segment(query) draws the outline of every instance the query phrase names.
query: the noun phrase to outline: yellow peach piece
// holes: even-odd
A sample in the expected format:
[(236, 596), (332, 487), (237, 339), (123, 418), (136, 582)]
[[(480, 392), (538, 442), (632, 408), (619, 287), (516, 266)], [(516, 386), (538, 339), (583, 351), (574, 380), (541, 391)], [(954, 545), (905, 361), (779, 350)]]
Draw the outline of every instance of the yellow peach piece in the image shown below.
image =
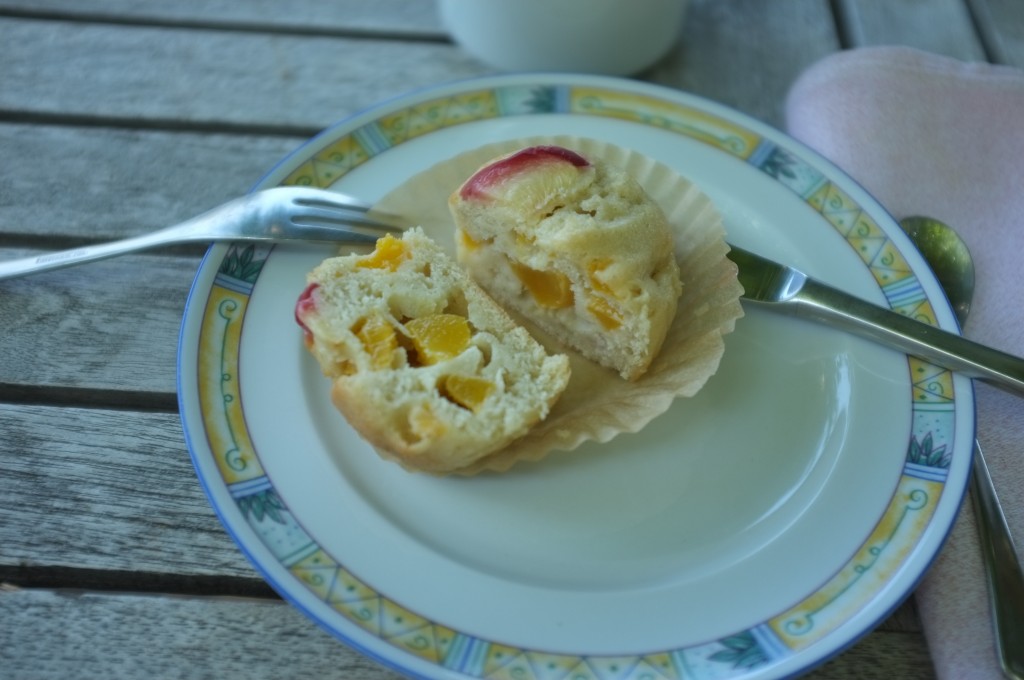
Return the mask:
[(405, 324), (420, 363), (424, 365), (431, 365), (455, 357), (469, 347), (471, 332), (467, 318), (452, 314), (436, 314), (410, 320)]
[(427, 440), (435, 440), (443, 436), (447, 429), (443, 423), (434, 414), (428, 405), (422, 404), (414, 407), (409, 413), (408, 420), (411, 433), (417, 438)]
[(482, 244), (481, 242), (475, 239), (463, 230), (457, 228), (456, 233), (459, 245), (463, 249), (470, 252), (477, 250)]
[(487, 380), (473, 376), (449, 375), (444, 378), (440, 386), (443, 395), (463, 407), (475, 412), (494, 389), (494, 384)]
[(375, 251), (359, 259), (357, 263), (358, 267), (366, 268), (387, 269), (394, 272), (398, 267), (409, 255), (402, 241), (389, 234), (377, 240)]
[(591, 297), (587, 303), (587, 308), (590, 313), (595, 316), (603, 327), (607, 330), (614, 330), (618, 328), (622, 325), (623, 319), (621, 312), (617, 310), (605, 299), (598, 297)]
[(512, 267), (515, 274), (540, 306), (552, 309), (566, 308), (572, 306), (574, 302), (574, 297), (569, 279), (563, 274), (558, 272), (536, 270), (516, 262), (512, 262)]
[(371, 358), (371, 366), (375, 369), (383, 369), (390, 368), (397, 344), (396, 334), (390, 323), (380, 316), (373, 316), (367, 319), (361, 319), (352, 329), (361, 342)]

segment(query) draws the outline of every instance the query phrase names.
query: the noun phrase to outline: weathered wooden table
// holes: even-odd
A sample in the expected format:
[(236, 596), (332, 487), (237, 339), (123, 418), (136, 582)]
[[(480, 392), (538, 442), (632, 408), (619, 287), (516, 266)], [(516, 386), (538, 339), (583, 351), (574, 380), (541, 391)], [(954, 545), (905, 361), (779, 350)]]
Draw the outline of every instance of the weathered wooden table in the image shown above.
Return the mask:
[[(222, 529), (194, 474), (184, 442), (175, 393), (176, 345), (185, 299), (204, 248), (180, 247), (0, 283), (0, 678), (103, 677), (393, 677), (392, 672), (350, 650), (277, 598)], [(277, 160), (332, 122), (412, 89), (489, 72), (449, 42), (426, 0), (323, 0), (144, 3), (127, 0), (0, 0), (0, 257), (7, 258), (132, 235), (178, 221), (247, 191)], [(785, 0), (692, 0), (680, 44), (643, 78), (717, 100), (780, 128), (784, 94), (800, 70), (836, 50), (870, 44), (905, 44), (964, 59), (1024, 66), (1024, 14), (1018, 0)], [(817, 678), (928, 678), (934, 675), (912, 600), (857, 645), (810, 675)]]

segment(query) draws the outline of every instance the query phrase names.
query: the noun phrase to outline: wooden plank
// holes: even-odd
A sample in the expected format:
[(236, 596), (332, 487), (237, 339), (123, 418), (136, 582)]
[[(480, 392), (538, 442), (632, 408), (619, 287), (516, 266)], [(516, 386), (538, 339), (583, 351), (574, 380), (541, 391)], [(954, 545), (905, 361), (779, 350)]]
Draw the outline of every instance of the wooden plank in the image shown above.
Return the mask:
[(849, 47), (859, 47), (877, 45), (904, 45), (968, 61), (986, 61), (986, 56), (979, 38), (974, 30), (969, 11), (963, 0), (838, 0), (837, 5), (842, 34)]
[(66, 237), (53, 247), (136, 235), (184, 220), (248, 191), (266, 171), (306, 140), (302, 137), (188, 133), (101, 127), (77, 127), (0, 123), (0, 146), (4, 151), (4, 163), (0, 163), (0, 246), (31, 236), (39, 241), (52, 236)]
[(991, 61), (1024, 69), (1024, 8), (1019, 0), (968, 0), (985, 47)]
[[(109, 680), (149, 677), (270, 679), (292, 677), (360, 678), (366, 680), (398, 680), (398, 675), (340, 643), (285, 603), (232, 599), (70, 593), (41, 590), (0, 590), (0, 663), (14, 678), (40, 680), (58, 677), (102, 677)], [(806, 676), (814, 680), (931, 680), (935, 677), (921, 634), (874, 632), (835, 659)]]
[[(96, 587), (125, 589), (148, 588), (146, 580), (160, 574), (174, 574), (183, 582), (177, 587), (189, 589), (188, 579), (247, 579), (258, 582), (259, 576), (221, 526), (200, 485), (188, 454), (178, 414), (0, 404), (0, 430), (3, 434), (0, 463), (0, 572), (10, 579), (57, 578), (68, 569), (83, 570)], [(108, 572), (106, 584), (102, 572)]]
[(791, 0), (781, 3), (769, 3), (762, 0), (693, 0), (688, 7), (680, 42), (676, 49), (644, 76), (648, 80), (698, 94), (740, 110), (777, 127), (782, 127), (784, 99), (789, 88), (799, 73), (821, 58), (840, 48), (828, 0)]
[(145, 677), (178, 679), (245, 678), (252, 680), (299, 677), (352, 678), (396, 680), (400, 677), (342, 644), (283, 602), (16, 590), (0, 591), (0, 664), (6, 677), (30, 680), (74, 677), (134, 680)]
[(381, 101), (427, 85), (481, 75), (489, 71), (450, 44), (218, 31), (13, 19), (0, 21), (0, 70), (4, 75), (0, 93), (0, 110), (18, 113), (23, 119), (34, 115), (107, 117), (128, 128), (147, 121), (172, 127), (225, 125), (317, 130)]
[[(188, 292), (200, 259), (139, 254), (0, 282), (0, 326), (5, 330), (0, 345), (0, 387), (25, 399), (24, 389), (30, 394), (48, 390), (52, 399), (64, 398), (62, 390), (98, 390), (138, 392), (137, 398), (148, 404), (172, 404), (175, 388), (177, 338)], [(29, 251), (0, 249), (0, 258), (27, 256)]]
[[(21, 114), (109, 117), (126, 126), (136, 121), (153, 124), (267, 126), (313, 130), (396, 95), (430, 85), (494, 72), (447, 43), (397, 43), (393, 41), (280, 35), (10, 19), (0, 23), (0, 42), (8, 46), (0, 56), (0, 68), (5, 74), (4, 88), (0, 88), (0, 108)], [(696, 0), (690, 5), (679, 48), (646, 76), (652, 81), (695, 92), (779, 125), (783, 96), (797, 73), (838, 46), (827, 0), (793, 0), (777, 8), (754, 0), (720, 3), (710, 0)], [(801, 41), (788, 38), (794, 21), (806, 31)], [(60, 89), (48, 86), (51, 81), (65, 83)], [(60, 51), (46, 48), (60, 43)]]
[(327, 3), (320, 0), (290, 0), (283, 12), (281, 0), (248, 0), (242, 3), (231, 0), (179, 0), (171, 3), (130, 0), (0, 0), (0, 12), (21, 16), (51, 16), (78, 17), (84, 20), (132, 21), (143, 23), (182, 22), (212, 26), (263, 27), (272, 26), (282, 31), (299, 28), (321, 31), (363, 31), (405, 36), (431, 36), (442, 39), (445, 35), (441, 28), (434, 2), (430, 0), (333, 0)]

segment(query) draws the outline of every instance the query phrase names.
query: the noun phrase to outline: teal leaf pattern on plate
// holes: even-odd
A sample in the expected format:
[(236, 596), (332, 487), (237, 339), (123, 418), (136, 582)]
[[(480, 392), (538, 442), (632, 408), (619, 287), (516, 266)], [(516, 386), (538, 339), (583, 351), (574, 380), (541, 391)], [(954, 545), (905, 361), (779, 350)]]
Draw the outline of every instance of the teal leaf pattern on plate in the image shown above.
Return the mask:
[(793, 179), (797, 179), (797, 173), (793, 170), (793, 166), (797, 163), (796, 159), (783, 149), (775, 148), (767, 160), (761, 165), (761, 169), (773, 178), (778, 179), (784, 178)]
[(709, 659), (716, 662), (729, 664), (733, 669), (743, 669), (747, 670), (766, 663), (768, 658), (754, 637), (748, 630), (744, 632), (718, 640), (725, 648), (711, 655)]
[(265, 259), (255, 259), (255, 245), (249, 245), (242, 247), (232, 246), (220, 265), (219, 273), (247, 283), (255, 283), (262, 269)]
[(557, 96), (555, 88), (551, 87), (539, 87), (532, 90), (529, 98), (525, 103), (533, 113), (550, 113), (556, 111), (556, 102)]
[(286, 507), (273, 488), (238, 499), (237, 504), (243, 515), (247, 520), (251, 512), (256, 521), (261, 521), (266, 517), (280, 524), (285, 524), (285, 520), (282, 514)]
[(935, 446), (932, 433), (928, 432), (919, 442), (916, 435), (912, 435), (909, 446), (907, 460), (911, 463), (932, 467), (948, 469), (951, 463), (952, 453), (945, 444)]

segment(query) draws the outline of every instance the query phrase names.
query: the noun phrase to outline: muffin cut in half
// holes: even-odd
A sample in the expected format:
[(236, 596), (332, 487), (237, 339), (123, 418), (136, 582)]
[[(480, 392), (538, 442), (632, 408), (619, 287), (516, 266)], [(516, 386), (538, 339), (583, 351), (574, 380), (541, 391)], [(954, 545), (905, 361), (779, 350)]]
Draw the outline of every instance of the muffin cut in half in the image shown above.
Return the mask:
[(677, 310), (681, 289), (672, 232), (662, 210), (633, 178), (620, 169), (559, 146), (531, 146), (491, 161), (478, 170), (449, 197), (449, 208), (455, 222), (457, 257), (473, 278), (502, 305), (521, 314), (542, 329), (596, 363), (615, 370), (628, 381), (642, 376), (660, 349)]
[(383, 457), (398, 460), (405, 468), (441, 474), (455, 472), (508, 445), (545, 417), (568, 383), (570, 371), (565, 355), (551, 355), (503, 311), (420, 228), (411, 228), (399, 238), (384, 236), (371, 254), (341, 256), (325, 260), (307, 276), (308, 285), (296, 304), (295, 317), (305, 333), (305, 344), (332, 382), (331, 400), (353, 426)]

